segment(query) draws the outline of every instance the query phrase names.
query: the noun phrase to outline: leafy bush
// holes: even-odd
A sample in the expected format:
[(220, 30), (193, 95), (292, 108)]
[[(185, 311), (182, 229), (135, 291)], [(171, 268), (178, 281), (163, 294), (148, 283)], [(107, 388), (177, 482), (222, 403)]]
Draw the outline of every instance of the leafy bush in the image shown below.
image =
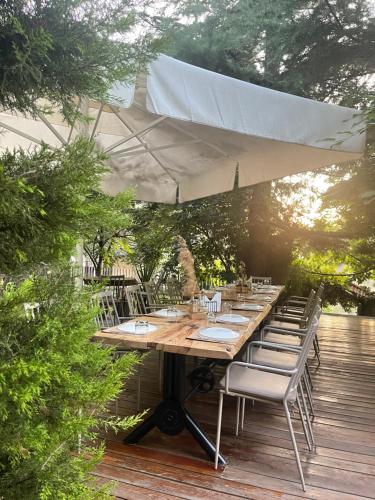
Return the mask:
[[(108, 401), (114, 399), (139, 360), (136, 354), (130, 353), (113, 362), (111, 349), (90, 341), (96, 328), (93, 318), (96, 311), (90, 304), (90, 291), (80, 291), (74, 285), (70, 271), (66, 268), (43, 276), (30, 277), (17, 286), (8, 285), (0, 296), (0, 495), (7, 499), (32, 498), (96, 498), (98, 494), (87, 479), (87, 473), (101, 457), (102, 447), (94, 442), (100, 427), (126, 428), (137, 421), (139, 417), (131, 417), (121, 420), (110, 416), (106, 408)], [(40, 309), (34, 319), (25, 315), (24, 303), (39, 304)], [(106, 496), (103, 489), (99, 497)]]

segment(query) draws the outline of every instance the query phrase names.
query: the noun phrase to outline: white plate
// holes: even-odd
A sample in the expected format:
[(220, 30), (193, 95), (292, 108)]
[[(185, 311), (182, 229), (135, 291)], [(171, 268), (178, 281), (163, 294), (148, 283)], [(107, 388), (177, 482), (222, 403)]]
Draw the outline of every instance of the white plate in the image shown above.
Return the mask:
[(249, 318), (247, 318), (241, 315), (235, 314), (223, 314), (219, 316), (215, 319), (219, 322), (225, 322), (236, 323), (240, 324), (247, 323), (249, 322)]
[(137, 328), (137, 331), (135, 331), (135, 323), (133, 322), (127, 322), (129, 323), (124, 323), (117, 326), (118, 329), (125, 333), (129, 333), (139, 335), (144, 335), (153, 332), (157, 330), (157, 326), (150, 324)]
[(172, 315), (172, 312), (169, 313), (167, 309), (162, 309), (160, 310), (154, 311), (154, 313), (152, 313), (156, 316), (163, 317), (168, 317), (172, 318), (173, 317), (180, 317), (185, 315), (182, 311), (178, 310), (174, 311)]
[(216, 327), (208, 327), (200, 330), (199, 335), (205, 338), (215, 340), (221, 341), (225, 340), (229, 341), (239, 339), (239, 333), (232, 330), (226, 328)]
[(255, 311), (261, 311), (265, 308), (264, 307), (263, 305), (256, 304), (242, 303), (244, 304), (233, 305), (232, 309), (242, 310)]
[(272, 301), (273, 299), (273, 297), (266, 295), (256, 294), (252, 296), (251, 299), (256, 300), (268, 301)]

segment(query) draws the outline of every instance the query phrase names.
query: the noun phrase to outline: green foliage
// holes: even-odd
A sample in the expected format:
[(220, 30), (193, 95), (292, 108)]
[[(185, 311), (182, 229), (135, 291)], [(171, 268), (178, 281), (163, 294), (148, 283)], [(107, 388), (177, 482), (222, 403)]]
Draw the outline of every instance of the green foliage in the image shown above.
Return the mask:
[[(86, 474), (100, 458), (102, 450), (93, 444), (99, 428), (108, 425), (118, 429), (134, 424), (134, 417), (121, 421), (110, 416), (106, 408), (109, 400), (114, 399), (138, 360), (136, 354), (128, 354), (115, 361), (111, 360), (111, 350), (97, 343), (89, 342), (96, 328), (93, 319), (96, 312), (90, 304), (90, 289), (86, 292), (75, 289), (69, 268), (41, 276), (30, 277), (18, 286), (8, 285), (0, 297), (0, 483), (0, 495), (7, 499), (30, 498), (96, 498), (89, 483), (85, 483)], [(24, 303), (39, 303), (40, 310), (33, 319), (25, 315)]]
[(131, 222), (128, 211), (132, 200), (132, 193), (130, 192), (124, 192), (112, 197), (99, 192), (95, 192), (89, 197), (87, 206), (85, 210), (87, 218), (93, 222), (93, 227), (89, 227), (85, 234), (84, 247), (85, 252), (90, 258), (93, 263), (97, 277), (101, 275), (103, 263), (107, 266), (111, 266), (119, 253), (124, 254), (129, 247), (126, 241), (127, 229)]
[(168, 259), (174, 257), (173, 252), (173, 243), (174, 239), (177, 234), (177, 215), (179, 210), (176, 206), (160, 205), (152, 203), (136, 203), (129, 212), (132, 218), (132, 224), (129, 230), (129, 242), (128, 259), (135, 267), (139, 278), (141, 282), (146, 282), (150, 280), (161, 264), (165, 264)]
[[(129, 194), (111, 201), (98, 193), (99, 180), (105, 168), (105, 158), (88, 140), (80, 139), (74, 143), (56, 150), (44, 145), (39, 150), (2, 152), (0, 158), (0, 271), (8, 285), (0, 288), (0, 497), (5, 499), (84, 499), (109, 498), (109, 488), (95, 485), (90, 473), (104, 451), (96, 438), (99, 428), (123, 429), (137, 422), (138, 416), (120, 420), (110, 416), (105, 408), (114, 399), (139, 360), (134, 353), (113, 360), (112, 350), (91, 341), (96, 327), (93, 318), (96, 313), (91, 304), (91, 291), (74, 288), (71, 269), (65, 267), (78, 240), (95, 238), (99, 227), (108, 227), (113, 207), (127, 206)], [(104, 99), (115, 80), (130, 80), (155, 54), (160, 45), (143, 9), (148, 2), (133, 0), (16, 0), (0, 2), (0, 106), (8, 111), (31, 114), (57, 107), (70, 122), (74, 119), (77, 98)], [(39, 314), (28, 318), (24, 309), (24, 303), (39, 304)], [(121, 224), (129, 220), (122, 215)]]
[[(49, 103), (58, 106), (68, 115), (72, 113), (74, 108), (73, 100), (78, 96), (94, 99), (104, 98), (115, 80), (128, 80), (153, 57), (160, 45), (148, 23), (143, 25), (138, 36), (129, 36), (129, 32), (141, 24), (141, 13), (147, 2), (142, 0), (56, 0), (42, 1), (15, 0), (2, 2), (0, 9), (0, 106), (13, 110), (34, 113), (40, 106), (38, 99), (48, 99)], [(146, 20), (146, 15), (143, 11), (142, 18)]]
[(100, 177), (104, 170), (104, 157), (88, 140), (80, 139), (76, 142), (59, 149), (53, 149), (47, 146), (31, 151), (18, 150), (1, 154), (0, 161), (0, 272), (6, 274), (14, 274), (34, 264), (68, 259), (72, 252), (77, 239), (95, 225), (90, 206), (84, 201), (98, 185)]

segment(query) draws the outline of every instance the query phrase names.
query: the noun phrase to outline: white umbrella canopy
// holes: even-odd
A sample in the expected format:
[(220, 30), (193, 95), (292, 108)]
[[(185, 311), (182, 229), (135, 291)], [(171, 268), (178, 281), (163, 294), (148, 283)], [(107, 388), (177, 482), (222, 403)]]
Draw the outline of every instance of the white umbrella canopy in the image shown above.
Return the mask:
[[(116, 84), (107, 103), (88, 102), (86, 111), (92, 119), (86, 131), (109, 156), (110, 172), (103, 177), (103, 189), (111, 195), (130, 187), (134, 188), (138, 200), (168, 203), (183, 202), (233, 190), (237, 167), (239, 187), (253, 185), (261, 182), (360, 158), (366, 148), (363, 119), (358, 111), (294, 96), (254, 85), (195, 67), (167, 56), (162, 55), (149, 65), (147, 75), (139, 75), (134, 85)], [(80, 131), (69, 127), (58, 114), (33, 119), (3, 112), (0, 116), (0, 126), (7, 132), (0, 135), (0, 147), (28, 146), (43, 141), (57, 147), (75, 137)]]

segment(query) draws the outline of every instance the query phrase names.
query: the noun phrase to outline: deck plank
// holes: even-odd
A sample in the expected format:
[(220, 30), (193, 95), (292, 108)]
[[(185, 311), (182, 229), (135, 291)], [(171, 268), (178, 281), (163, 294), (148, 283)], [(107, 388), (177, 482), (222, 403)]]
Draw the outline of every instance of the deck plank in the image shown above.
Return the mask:
[[(115, 494), (120, 499), (167, 499), (178, 498), (201, 499), (291, 499), (308, 498), (322, 500), (351, 500), (375, 497), (375, 318), (323, 314), (319, 329), (322, 365), (318, 368), (312, 360), (311, 369), (314, 385), (314, 397), (317, 415), (313, 426), (318, 446), (315, 454), (308, 453), (303, 437), (300, 422), (294, 420), (307, 486), (306, 493), (301, 490), (285, 419), (277, 406), (258, 403), (253, 408), (247, 404), (244, 432), (237, 438), (234, 434), (234, 398), (226, 398), (224, 409), (222, 451), (230, 460), (224, 471), (215, 471), (203, 452), (186, 433), (171, 438), (154, 429), (139, 445), (126, 446), (121, 443), (125, 433), (106, 434), (106, 455), (94, 474), (98, 481), (113, 480), (117, 482)], [(217, 391), (207, 394), (194, 396), (187, 405), (206, 432), (213, 438), (216, 430)], [(152, 408), (159, 400), (157, 356), (150, 354), (142, 368), (142, 401), (144, 408)], [(118, 401), (119, 415), (135, 413), (135, 383), (131, 380)], [(223, 369), (217, 369), (218, 378)]]

